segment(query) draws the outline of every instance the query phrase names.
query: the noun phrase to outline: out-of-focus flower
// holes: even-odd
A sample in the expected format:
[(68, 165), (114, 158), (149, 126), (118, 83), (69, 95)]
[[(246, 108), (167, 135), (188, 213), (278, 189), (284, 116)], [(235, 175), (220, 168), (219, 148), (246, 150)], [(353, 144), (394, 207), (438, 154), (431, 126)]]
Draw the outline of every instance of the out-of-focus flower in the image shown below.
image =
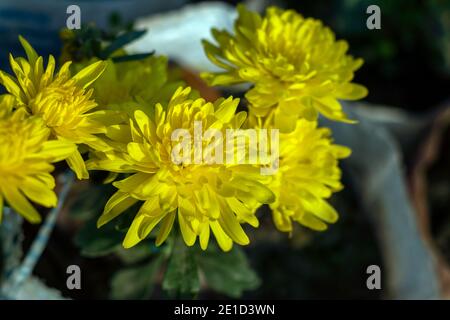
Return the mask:
[[(262, 204), (273, 201), (273, 194), (264, 184), (267, 177), (261, 176), (258, 165), (210, 163), (190, 161), (174, 162), (172, 155), (179, 142), (172, 140), (172, 135), (176, 129), (186, 129), (190, 134), (191, 140), (185, 140), (195, 145), (195, 124), (200, 122), (204, 131), (213, 128), (224, 131), (228, 128), (240, 128), (246, 117), (244, 112), (235, 114), (239, 99), (220, 99), (213, 103), (208, 103), (201, 99), (190, 99), (190, 88), (178, 88), (165, 109), (160, 103), (156, 105), (153, 114), (149, 116), (139, 110), (135, 112), (129, 127), (117, 125), (115, 135), (117, 141), (121, 141), (124, 147), (119, 147), (113, 152), (106, 153), (88, 161), (88, 168), (133, 174), (127, 178), (113, 183), (118, 190), (107, 203), (103, 214), (98, 221), (98, 226), (105, 224), (139, 201), (144, 201), (129, 229), (123, 243), (125, 247), (132, 247), (148, 236), (155, 226), (160, 225), (156, 245), (163, 243), (169, 234), (176, 219), (181, 230), (182, 237), (188, 246), (193, 246), (198, 236), (202, 250), (207, 248), (211, 230), (223, 251), (230, 250), (234, 241), (242, 246), (248, 244), (249, 240), (240, 223), (248, 223), (254, 227), (258, 227), (258, 221), (253, 211)], [(203, 144), (210, 145), (211, 140), (203, 140)], [(212, 143), (225, 143), (220, 138)], [(237, 152), (234, 144), (231, 153)], [(191, 152), (195, 153), (195, 146)]]
[(24, 109), (20, 108), (13, 112), (16, 101), (11, 95), (2, 95), (0, 99), (0, 221), (5, 202), (16, 211), (32, 223), (37, 223), (41, 221), (41, 217), (28, 199), (40, 205), (47, 207), (54, 207), (57, 203), (57, 197), (53, 190), (55, 186), (54, 178), (50, 173), (54, 168), (50, 163), (59, 161), (66, 158), (76, 150), (76, 146), (72, 143), (66, 141), (52, 140), (47, 140), (51, 133), (40, 117), (27, 115)]
[(338, 160), (349, 156), (351, 152), (349, 148), (331, 143), (331, 131), (327, 128), (317, 128), (317, 122), (300, 119), (297, 123), (295, 130), (288, 134), (280, 134), (280, 166), (278, 171), (271, 183), (270, 188), (276, 196), (276, 201), (270, 205), (272, 210), (274, 223), (280, 231), (289, 232), (293, 231), (292, 220), (315, 230), (325, 230), (328, 223), (333, 223), (338, 219), (338, 215), (334, 208), (326, 201), (333, 193), (342, 189), (341, 178), (341, 171), (338, 166)]
[(169, 80), (167, 56), (151, 56), (142, 60), (123, 62), (114, 62), (108, 59), (105, 71), (93, 85), (94, 91), (94, 97), (96, 101), (102, 109), (116, 110), (126, 112), (131, 118), (135, 110), (139, 109), (149, 114), (156, 103), (167, 104), (173, 94), (183, 82)]
[[(69, 68), (70, 62), (65, 63), (55, 75), (55, 59), (50, 54), (47, 66), (44, 70), (43, 60), (25, 39), (19, 38), (25, 50), (27, 58), (14, 58), (10, 54), (10, 62), (15, 78), (1, 71), (0, 72), (0, 81), (10, 94), (17, 99), (17, 107), (23, 108), (32, 115), (40, 116), (51, 131), (51, 138), (69, 141), (76, 144), (84, 144), (96, 150), (105, 150), (110, 147), (95, 134), (106, 133), (106, 128), (100, 119), (106, 115), (104, 111), (90, 112), (98, 105), (92, 98), (93, 90), (88, 88), (100, 75), (106, 66), (102, 60), (86, 67), (72, 77)], [(78, 178), (88, 178), (88, 173), (83, 160), (79, 151), (75, 150), (66, 160), (71, 169), (75, 172)]]
[(315, 121), (319, 112), (331, 120), (351, 122), (342, 111), (339, 99), (348, 100), (360, 99), (368, 94), (365, 87), (351, 82), (355, 72), (363, 63), (362, 59), (356, 59), (346, 54), (348, 47), (347, 42), (342, 40), (336, 41), (334, 33), (319, 20), (304, 17), (292, 10), (285, 11), (275, 7), (268, 8), (265, 17), (249, 11), (242, 5), (238, 5), (239, 16), (236, 22), (234, 35), (226, 31), (212, 30), (217, 45), (204, 41), (204, 48), (209, 60), (226, 71), (215, 73), (206, 73), (202, 75), (211, 85), (227, 85), (245, 82), (253, 84), (253, 88), (247, 92), (246, 97), (248, 101), (251, 115), (257, 117), (270, 117), (275, 127), (284, 132), (291, 132), (295, 127), (297, 117)]

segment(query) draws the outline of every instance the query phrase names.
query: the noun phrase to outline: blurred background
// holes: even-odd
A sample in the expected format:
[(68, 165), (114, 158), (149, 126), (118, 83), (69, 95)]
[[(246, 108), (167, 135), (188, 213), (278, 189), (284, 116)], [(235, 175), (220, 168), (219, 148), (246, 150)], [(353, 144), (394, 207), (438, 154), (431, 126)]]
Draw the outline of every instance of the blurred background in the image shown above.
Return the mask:
[[(337, 143), (353, 148), (353, 157), (342, 162), (345, 189), (334, 196), (332, 201), (342, 218), (326, 232), (316, 233), (299, 226), (291, 238), (274, 230), (270, 215), (263, 215), (260, 229), (249, 231), (253, 243), (244, 249), (247, 258), (243, 263), (248, 273), (234, 277), (233, 289), (204, 284), (199, 298), (237, 297), (257, 299), (315, 299), (450, 298), (450, 96), (450, 0), (411, 1), (333, 0), (326, 1), (254, 0), (245, 2), (249, 8), (261, 12), (270, 5), (294, 9), (306, 16), (320, 19), (334, 30), (338, 39), (345, 39), (349, 42), (351, 55), (364, 58), (365, 64), (356, 73), (355, 81), (369, 88), (369, 96), (362, 102), (344, 105), (350, 116), (360, 121), (353, 127), (323, 121), (324, 125), (331, 126)], [(206, 95), (232, 94), (236, 96), (243, 95), (239, 88), (217, 91), (201, 84), (197, 75), (199, 71), (214, 69), (203, 54), (199, 39), (210, 38), (210, 27), (231, 29), (235, 15), (234, 6), (241, 1), (127, 0), (104, 1), (2, 0), (0, 4), (0, 67), (8, 70), (8, 53), (22, 54), (17, 38), (20, 33), (44, 56), (51, 53), (57, 57), (61, 52), (60, 29), (65, 27), (67, 6), (74, 3), (80, 6), (82, 23), (94, 22), (98, 28), (108, 29), (126, 27), (149, 30), (146, 35), (128, 47), (130, 52), (154, 52), (169, 55), (174, 66), (183, 72), (188, 83), (199, 88)], [(154, 275), (154, 286), (142, 288), (143, 264), (137, 249), (135, 257), (122, 259), (124, 255), (110, 249), (118, 243), (105, 244), (105, 239), (92, 239), (86, 230), (85, 216), (97, 213), (113, 190), (95, 183), (95, 178), (87, 191), (88, 183), (78, 183), (68, 198), (67, 205), (34, 272), (34, 281), (16, 297), (35, 297), (40, 289), (41, 297), (90, 299), (107, 298), (165, 298), (158, 272)], [(26, 253), (40, 227), (23, 224), (24, 234), (13, 228), (21, 223), (12, 221), (9, 229), (2, 225), (2, 251), (2, 273), (18, 264), (21, 257), (10, 254), (20, 249)], [(66, 267), (71, 264), (79, 264), (83, 272), (83, 290), (67, 290), (66, 285)], [(371, 265), (379, 265), (382, 271), (382, 290), (368, 290), (366, 268)], [(374, 3), (381, 8), (381, 30), (367, 30), (367, 7)]]

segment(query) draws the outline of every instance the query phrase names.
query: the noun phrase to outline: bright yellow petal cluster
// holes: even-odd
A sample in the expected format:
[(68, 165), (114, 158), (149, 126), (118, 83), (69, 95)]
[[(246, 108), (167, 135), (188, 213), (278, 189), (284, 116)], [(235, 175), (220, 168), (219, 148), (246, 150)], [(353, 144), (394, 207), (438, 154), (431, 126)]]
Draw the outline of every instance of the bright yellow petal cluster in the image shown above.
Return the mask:
[[(264, 184), (267, 178), (260, 175), (259, 166), (253, 165), (211, 164), (185, 161), (177, 165), (171, 156), (173, 150), (180, 142), (172, 140), (172, 133), (178, 129), (185, 129), (189, 131), (193, 140), (195, 122), (200, 121), (204, 130), (211, 128), (222, 130), (229, 128), (240, 128), (246, 117), (245, 112), (235, 114), (239, 99), (220, 99), (214, 103), (208, 103), (202, 99), (190, 99), (190, 88), (179, 88), (165, 108), (158, 103), (150, 116), (139, 110), (135, 112), (128, 126), (115, 126), (115, 139), (117, 143), (114, 152), (99, 154), (88, 162), (88, 168), (116, 172), (131, 173), (127, 179), (113, 183), (119, 189), (108, 202), (103, 213), (98, 222), (99, 226), (103, 225), (137, 202), (144, 201), (133, 221), (124, 240), (124, 247), (131, 247), (147, 237), (154, 228), (159, 225), (156, 241), (157, 246), (165, 241), (176, 219), (180, 228), (183, 239), (188, 246), (192, 246), (198, 237), (202, 249), (207, 249), (211, 230), (224, 252), (230, 250), (234, 241), (242, 246), (248, 244), (249, 240), (240, 223), (246, 223), (258, 227), (258, 220), (254, 214), (255, 209), (264, 203), (273, 202), (273, 194)], [(223, 143), (223, 141), (212, 141), (215, 143)], [(212, 142), (203, 141), (207, 144)]]
[[(43, 60), (25, 39), (19, 38), (26, 52), (27, 59), (10, 57), (11, 68), (14, 73), (14, 77), (0, 71), (0, 81), (10, 94), (17, 99), (17, 107), (25, 109), (28, 113), (41, 117), (46, 125), (51, 131), (51, 138), (61, 140), (69, 141), (75, 144), (84, 144), (96, 150), (104, 150), (110, 147), (96, 135), (106, 132), (105, 126), (98, 120), (104, 112), (90, 112), (98, 105), (92, 98), (93, 90), (88, 88), (100, 75), (105, 67), (105, 63), (101, 61), (91, 64), (72, 77), (70, 70), (70, 62), (65, 63), (55, 75), (55, 58), (50, 55), (47, 67), (44, 69)], [(88, 177), (87, 169), (79, 151), (76, 150), (66, 158), (68, 164), (76, 174), (79, 179)]]
[(333, 223), (339, 218), (337, 213), (327, 200), (333, 193), (342, 189), (341, 181), (341, 171), (338, 166), (338, 160), (349, 156), (351, 152), (349, 148), (333, 144), (331, 138), (331, 131), (327, 128), (317, 128), (317, 122), (300, 119), (297, 123), (296, 128), (293, 132), (280, 135), (280, 168), (271, 183), (269, 188), (276, 194), (276, 201), (270, 205), (275, 225), (280, 231), (289, 232), (293, 231), (292, 220), (315, 230), (325, 230), (328, 223)]
[(297, 117), (315, 121), (319, 113), (332, 120), (351, 122), (344, 113), (338, 99), (353, 100), (362, 98), (368, 94), (365, 87), (351, 82), (355, 72), (363, 63), (362, 59), (355, 59), (347, 54), (348, 46), (347, 42), (342, 40), (336, 41), (334, 33), (319, 20), (304, 17), (292, 10), (284, 10), (274, 7), (268, 8), (264, 18), (242, 6), (238, 6), (239, 16), (235, 24), (233, 35), (226, 31), (212, 30), (217, 45), (204, 41), (205, 52), (210, 60), (225, 71), (217, 73), (206, 73), (202, 75), (211, 85), (226, 85), (246, 82), (254, 85), (246, 94), (251, 117), (268, 117), (274, 126), (284, 132), (291, 132), (295, 127)]
[(40, 205), (47, 207), (54, 207), (57, 203), (57, 197), (53, 190), (55, 186), (54, 178), (50, 173), (54, 168), (50, 163), (59, 161), (66, 158), (76, 150), (75, 145), (69, 142), (54, 140), (48, 141), (51, 132), (45, 125), (41, 117), (33, 116), (29, 117), (22, 108), (14, 111), (16, 101), (11, 95), (2, 95), (0, 99), (0, 222), (5, 202), (12, 208), (32, 223), (38, 223), (42, 219), (37, 211), (30, 203), (28, 199)]

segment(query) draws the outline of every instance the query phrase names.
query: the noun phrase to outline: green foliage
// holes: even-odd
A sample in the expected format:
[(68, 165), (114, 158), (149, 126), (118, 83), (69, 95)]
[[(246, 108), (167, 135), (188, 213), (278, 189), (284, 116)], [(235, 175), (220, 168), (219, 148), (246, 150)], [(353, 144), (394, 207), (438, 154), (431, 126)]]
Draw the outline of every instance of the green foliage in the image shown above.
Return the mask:
[(114, 274), (111, 281), (111, 290), (110, 297), (113, 299), (143, 299), (150, 298), (153, 290), (156, 275), (161, 265), (164, 260), (162, 255), (159, 255), (151, 261), (142, 265), (123, 269)]
[(260, 284), (260, 279), (250, 266), (243, 250), (236, 246), (229, 252), (224, 252), (211, 242), (205, 252), (196, 247), (190, 248), (185, 245), (180, 235), (176, 235), (163, 283), (163, 289), (167, 291), (170, 296), (186, 298), (196, 296), (200, 290), (199, 274), (204, 275), (207, 286), (217, 292), (236, 298), (240, 297), (245, 290), (252, 290), (257, 288)]
[(227, 253), (221, 251), (216, 247), (211, 247), (206, 252), (202, 252), (197, 255), (197, 260), (200, 268), (206, 279), (209, 286), (216, 291), (227, 295), (236, 298), (240, 297), (245, 290), (254, 290), (259, 286), (261, 281), (255, 272), (251, 269), (246, 256), (242, 249), (236, 246), (231, 251)]
[(129, 43), (139, 38), (145, 34), (147, 32), (144, 30), (140, 31), (131, 31), (123, 34), (119, 36), (101, 51), (99, 55), (100, 58), (106, 59), (112, 55), (113, 53), (122, 48)]
[(186, 246), (181, 237), (178, 233), (175, 238), (169, 262), (162, 285), (164, 290), (166, 290), (170, 296), (184, 298), (193, 297), (198, 293), (200, 289), (199, 272), (194, 249)]
[(219, 293), (235, 298), (240, 297), (244, 291), (256, 289), (260, 284), (260, 279), (251, 268), (242, 249), (236, 246), (229, 252), (222, 252), (214, 243), (210, 243), (207, 251), (202, 251), (198, 246), (190, 247), (186, 246), (177, 228), (173, 229), (171, 234), (164, 245), (157, 248), (152, 237), (127, 250), (122, 247), (122, 241), (140, 204), (133, 206), (114, 220), (100, 228), (96, 227), (96, 221), (101, 214), (108, 199), (115, 190), (109, 185), (98, 185), (92, 184), (80, 192), (70, 211), (72, 217), (85, 222), (75, 238), (75, 243), (80, 249), (83, 256), (92, 258), (113, 255), (120, 259), (122, 265), (116, 273), (112, 276), (110, 297), (114, 299), (146, 299), (151, 297), (158, 272), (165, 272), (161, 285), (163, 290), (171, 297), (184, 298), (194, 298), (200, 293), (200, 274), (204, 275), (207, 287)]
[(145, 241), (141, 242), (132, 248), (126, 249), (121, 246), (115, 253), (121, 260), (125, 265), (131, 265), (136, 264), (149, 259), (147, 258), (153, 257), (158, 254), (163, 250), (159, 247), (156, 247), (153, 241)]
[(131, 222), (133, 215), (132, 209), (136, 213), (136, 208), (132, 207), (119, 217), (110, 223), (98, 229), (96, 223), (103, 210), (105, 205), (115, 190), (111, 185), (98, 185), (90, 183), (85, 189), (80, 191), (76, 199), (70, 208), (69, 212), (71, 217), (77, 220), (84, 221), (84, 225), (80, 229), (75, 238), (75, 243), (81, 250), (82, 255), (90, 257), (95, 257), (104, 256), (115, 252), (123, 248), (121, 244), (124, 236), (122, 231), (127, 230)]
[(101, 185), (89, 184), (89, 186), (83, 190), (80, 191), (76, 199), (73, 203), (70, 208), (70, 212), (71, 217), (77, 220), (86, 221), (99, 216), (102, 212), (105, 205), (107, 201), (111, 196), (114, 192), (114, 188), (110, 185)]
[(92, 257), (102, 256), (107, 255), (117, 250), (121, 245), (123, 235), (114, 228), (114, 224), (110, 224), (98, 229), (96, 225), (96, 220), (91, 220), (86, 222), (83, 228), (80, 230), (75, 239), (75, 243), (81, 248), (81, 254), (85, 256)]
[(142, 36), (146, 33), (146, 30), (141, 31), (131, 30), (116, 30), (108, 32), (103, 31), (92, 25), (87, 25), (78, 30), (63, 30), (60, 35), (63, 45), (62, 61), (71, 60), (77, 62), (87, 61), (94, 58), (105, 60), (111, 58), (116, 62), (121, 62), (145, 59), (155, 52), (129, 55), (125, 52), (124, 47), (128, 44)]
[(154, 53), (154, 51), (153, 51), (149, 53), (138, 54), (126, 55), (117, 56), (112, 58), (112, 61), (117, 63), (122, 62), (126, 62), (140, 60), (144, 59), (153, 55)]

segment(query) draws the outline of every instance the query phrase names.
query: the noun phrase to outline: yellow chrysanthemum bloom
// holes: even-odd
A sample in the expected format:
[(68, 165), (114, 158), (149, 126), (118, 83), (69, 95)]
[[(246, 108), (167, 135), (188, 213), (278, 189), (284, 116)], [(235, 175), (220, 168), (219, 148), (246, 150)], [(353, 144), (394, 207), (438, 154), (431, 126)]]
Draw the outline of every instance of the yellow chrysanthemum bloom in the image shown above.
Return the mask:
[(338, 219), (338, 215), (334, 208), (326, 201), (333, 193), (342, 189), (341, 178), (341, 171), (338, 166), (338, 160), (349, 156), (351, 152), (349, 148), (331, 143), (331, 131), (327, 128), (317, 128), (317, 122), (300, 119), (297, 123), (295, 130), (288, 134), (280, 134), (280, 166), (271, 183), (270, 188), (276, 196), (276, 201), (270, 205), (275, 225), (280, 231), (289, 232), (293, 231), (292, 220), (315, 230), (325, 230), (328, 223), (333, 223)]
[[(93, 97), (99, 105), (98, 110), (103, 110), (108, 113), (108, 117), (102, 119), (102, 123), (107, 124), (107, 131), (105, 136), (102, 136), (105, 142), (114, 147), (119, 141), (114, 141), (116, 130), (116, 125), (128, 124), (129, 119), (133, 117), (136, 110), (141, 110), (150, 115), (154, 110), (155, 103), (167, 104), (175, 91), (179, 86), (184, 85), (182, 81), (171, 79), (169, 73), (167, 56), (151, 56), (144, 59), (139, 60), (116, 62), (110, 59), (106, 61), (106, 66), (105, 70), (99, 78), (93, 83), (92, 87), (94, 91)], [(74, 70), (80, 70), (93, 61), (74, 64)], [(111, 172), (103, 183), (107, 183), (116, 179), (118, 175)], [(120, 54), (125, 56), (126, 52), (122, 50)]]
[(94, 91), (94, 97), (97, 103), (103, 108), (110, 110), (116, 110), (126, 112), (131, 118), (135, 110), (140, 109), (147, 113), (153, 108), (156, 103), (167, 104), (173, 94), (182, 83), (181, 81), (173, 81), (169, 80), (168, 67), (168, 59), (164, 56), (152, 56), (138, 61), (119, 62), (107, 61), (106, 69), (93, 85)]
[(201, 75), (212, 85), (227, 85), (246, 82), (255, 85), (246, 93), (251, 115), (258, 117), (272, 116), (274, 126), (284, 132), (291, 132), (295, 127), (297, 117), (315, 121), (318, 113), (337, 121), (351, 122), (342, 111), (339, 99), (348, 100), (360, 99), (367, 95), (366, 87), (351, 83), (354, 73), (363, 63), (362, 59), (356, 59), (346, 54), (348, 47), (347, 42), (342, 40), (336, 41), (334, 33), (319, 20), (304, 17), (292, 10), (285, 11), (275, 7), (268, 7), (265, 18), (249, 11), (242, 5), (238, 5), (239, 16), (234, 27), (235, 31), (234, 35), (226, 31), (212, 30), (217, 45), (204, 41), (204, 48), (209, 60), (226, 71), (217, 73), (205, 73)]
[(32, 223), (39, 223), (41, 219), (40, 215), (27, 199), (46, 207), (54, 207), (57, 203), (57, 197), (53, 190), (55, 186), (54, 178), (50, 173), (54, 167), (49, 163), (59, 161), (67, 157), (76, 150), (75, 144), (56, 140), (48, 141), (51, 132), (44, 124), (41, 118), (36, 116), (28, 117), (23, 108), (12, 112), (16, 101), (11, 95), (2, 95), (0, 99), (0, 222), (2, 215), (5, 199), (8, 205)]
[[(120, 214), (138, 201), (144, 202), (127, 232), (123, 245), (127, 248), (132, 247), (145, 238), (159, 223), (160, 227), (156, 241), (157, 246), (162, 244), (169, 234), (176, 218), (179, 225), (183, 239), (188, 246), (193, 246), (198, 236), (202, 250), (207, 248), (211, 230), (223, 251), (230, 250), (234, 241), (242, 246), (248, 244), (249, 240), (240, 223), (248, 223), (255, 227), (259, 226), (254, 211), (261, 204), (273, 201), (273, 194), (264, 184), (267, 177), (261, 176), (257, 165), (208, 163), (203, 161), (173, 161), (173, 152), (180, 142), (172, 140), (172, 135), (176, 129), (186, 129), (193, 138), (185, 140), (195, 144), (195, 123), (201, 123), (202, 129), (206, 131), (210, 128), (224, 131), (228, 128), (240, 128), (246, 117), (245, 112), (235, 114), (239, 99), (220, 99), (214, 103), (208, 103), (203, 99), (190, 99), (190, 88), (178, 88), (165, 109), (160, 103), (156, 105), (153, 115), (149, 116), (137, 109), (128, 129), (124, 126), (116, 126), (116, 140), (124, 142), (122, 148), (118, 146), (114, 153), (106, 153), (99, 157), (88, 161), (88, 169), (128, 173), (133, 174), (126, 179), (113, 183), (118, 190), (107, 203), (103, 214), (98, 221), (98, 226), (103, 225)], [(224, 143), (221, 139), (203, 140), (203, 144)], [(182, 157), (192, 154), (187, 151)]]
[[(27, 58), (14, 58), (10, 54), (10, 62), (15, 78), (1, 71), (0, 72), (0, 81), (10, 94), (16, 98), (18, 107), (26, 109), (29, 114), (39, 116), (43, 119), (46, 126), (51, 129), (51, 137), (61, 140), (66, 140), (76, 144), (85, 144), (96, 150), (104, 150), (110, 148), (95, 134), (105, 133), (106, 129), (100, 120), (104, 115), (105, 111), (89, 112), (98, 105), (92, 98), (93, 89), (87, 89), (100, 75), (105, 67), (105, 63), (100, 61), (88, 66), (72, 77), (69, 68), (70, 62), (65, 63), (55, 75), (55, 59), (50, 54), (47, 66), (44, 70), (43, 60), (25, 39), (19, 38), (26, 52)], [(71, 169), (75, 172), (79, 179), (89, 177), (85, 164), (79, 151), (75, 150), (66, 160)]]

